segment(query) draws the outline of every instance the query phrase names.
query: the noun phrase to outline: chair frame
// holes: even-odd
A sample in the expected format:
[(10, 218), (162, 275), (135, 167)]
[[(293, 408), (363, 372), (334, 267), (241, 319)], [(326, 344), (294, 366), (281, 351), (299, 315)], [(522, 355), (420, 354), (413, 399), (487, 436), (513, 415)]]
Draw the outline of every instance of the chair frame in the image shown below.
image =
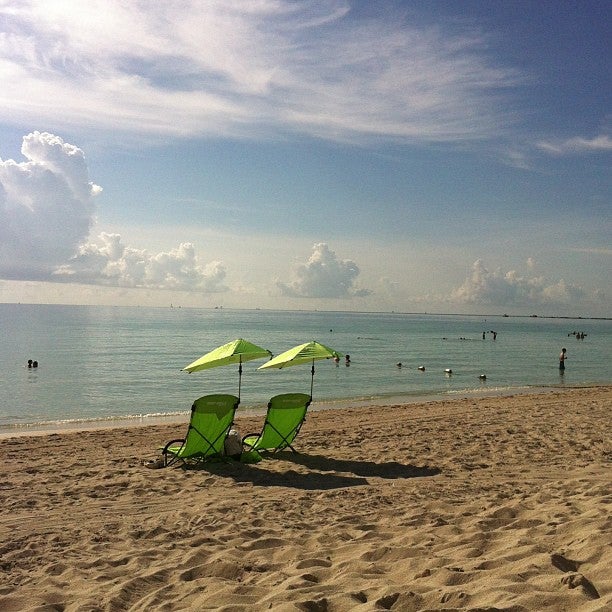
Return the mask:
[[(164, 461), (164, 467), (170, 466), (180, 460), (184, 465), (189, 461), (193, 461), (199, 463), (215, 458), (220, 458), (224, 456), (217, 451), (216, 446), (221, 438), (225, 439), (234, 422), (234, 416), (240, 400), (237, 396), (226, 394), (211, 394), (199, 398), (192, 403), (190, 421), (185, 438), (170, 440), (161, 450)], [(221, 401), (221, 399), (228, 400), (232, 399), (234, 403), (231, 407), (231, 419), (227, 425), (213, 439), (193, 424), (193, 418), (199, 406), (198, 405), (206, 400), (211, 401)], [(203, 449), (187, 457), (179, 456), (194, 434), (204, 441)], [(174, 450), (169, 450), (179, 443), (181, 444)]]
[[(306, 394), (297, 393), (275, 395), (268, 403), (268, 407), (264, 424), (261, 431), (245, 435), (242, 439), (243, 447), (247, 450), (256, 450), (261, 453), (274, 454), (286, 448), (290, 448), (292, 452), (298, 454), (292, 444), (298, 434), (306, 419), (306, 415), (308, 408), (312, 401), (312, 397)], [(281, 398), (289, 398), (291, 395), (303, 403), (293, 408), (304, 407), (304, 414), (302, 418), (287, 434), (283, 434), (270, 419), (270, 414), (272, 410), (282, 410), (282, 407), (276, 407), (272, 404)], [(257, 443), (264, 438), (267, 429), (272, 429), (281, 439), (281, 443), (273, 448), (258, 448)], [(252, 442), (246, 442), (249, 438), (255, 440)]]

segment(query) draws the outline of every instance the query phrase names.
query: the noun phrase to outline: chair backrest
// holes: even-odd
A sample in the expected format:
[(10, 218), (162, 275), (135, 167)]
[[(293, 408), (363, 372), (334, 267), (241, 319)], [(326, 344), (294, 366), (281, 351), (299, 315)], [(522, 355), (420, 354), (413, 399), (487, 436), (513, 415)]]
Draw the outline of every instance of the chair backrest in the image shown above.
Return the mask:
[(311, 396), (301, 393), (291, 393), (278, 395), (270, 399), (264, 427), (255, 445), (256, 449), (269, 449), (280, 450), (291, 445), (298, 433), (305, 419), (307, 410), (311, 402)]
[(180, 452), (180, 457), (186, 458), (191, 457), (204, 457), (219, 454), (223, 454), (225, 438), (233, 423), (235, 412), (239, 403), (239, 398), (229, 394), (215, 394), (201, 397), (194, 401), (191, 411), (191, 418), (186, 438)]

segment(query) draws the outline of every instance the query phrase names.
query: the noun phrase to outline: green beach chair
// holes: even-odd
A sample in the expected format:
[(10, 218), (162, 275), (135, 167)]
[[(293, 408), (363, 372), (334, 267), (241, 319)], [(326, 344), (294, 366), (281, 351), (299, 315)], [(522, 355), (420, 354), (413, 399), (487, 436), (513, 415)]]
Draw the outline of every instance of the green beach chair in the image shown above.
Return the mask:
[(274, 453), (288, 447), (295, 453), (292, 443), (298, 434), (306, 416), (307, 409), (311, 402), (311, 396), (301, 393), (290, 393), (278, 395), (270, 399), (264, 425), (261, 433), (249, 434), (243, 437), (243, 446), (247, 452), (253, 450)]
[(233, 395), (225, 394), (214, 394), (201, 397), (194, 401), (191, 410), (191, 416), (186, 438), (169, 441), (163, 448), (162, 453), (165, 467), (179, 460), (184, 463), (191, 462), (199, 463), (209, 459), (223, 456), (225, 440), (234, 420), (235, 412), (239, 403), (239, 398)]

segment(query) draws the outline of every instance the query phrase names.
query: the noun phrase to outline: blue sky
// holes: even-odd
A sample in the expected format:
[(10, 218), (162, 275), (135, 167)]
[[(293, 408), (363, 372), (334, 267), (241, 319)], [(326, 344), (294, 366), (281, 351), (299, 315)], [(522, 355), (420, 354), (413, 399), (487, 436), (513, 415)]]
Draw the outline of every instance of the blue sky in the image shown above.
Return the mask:
[(486, 1), (375, 2), (269, 0), (147, 3), (7, 0), (0, 9), (0, 301), (244, 307), (261, 308), (611, 316), (610, 165), (611, 139), (610, 2)]

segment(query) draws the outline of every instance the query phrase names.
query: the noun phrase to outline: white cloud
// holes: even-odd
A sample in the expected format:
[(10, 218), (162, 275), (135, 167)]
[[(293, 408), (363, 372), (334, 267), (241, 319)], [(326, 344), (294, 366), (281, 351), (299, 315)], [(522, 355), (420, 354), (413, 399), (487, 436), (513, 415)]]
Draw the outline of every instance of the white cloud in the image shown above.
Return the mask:
[(83, 151), (52, 134), (34, 132), (23, 138), (22, 154), (28, 161), (0, 160), (0, 278), (20, 280), (48, 280), (119, 286), (213, 292), (224, 291), (225, 267), (220, 261), (201, 264), (191, 243), (183, 243), (177, 249), (153, 254), (123, 245), (118, 234), (101, 233), (98, 244), (88, 241), (95, 214), (94, 198), (102, 189), (90, 181)]
[(83, 151), (52, 134), (35, 132), (24, 137), (21, 152), (28, 161), (0, 160), (0, 274), (5, 278), (43, 278), (74, 253), (79, 243), (87, 237), (93, 221), (94, 208), (93, 197), (102, 190), (89, 181), (88, 173)]
[[(471, 274), (463, 284), (452, 292), (450, 299), (459, 303), (506, 306), (515, 306), (573, 304), (588, 297), (585, 291), (579, 287), (566, 282), (562, 279), (556, 282), (550, 282), (541, 277), (527, 277), (521, 276), (515, 271), (502, 272), (500, 268), (491, 272), (486, 268), (481, 259), (474, 261)], [(531, 259), (529, 266), (533, 267), (534, 263)]]
[(586, 139), (581, 137), (576, 137), (568, 139), (564, 141), (553, 141), (555, 142), (540, 141), (537, 145), (540, 149), (550, 154), (555, 155), (578, 154), (583, 153), (612, 151), (612, 140), (609, 135), (603, 134), (590, 139)]
[(366, 289), (357, 289), (354, 285), (359, 273), (359, 267), (351, 260), (338, 260), (335, 252), (331, 251), (326, 243), (318, 243), (313, 246), (312, 253), (306, 264), (301, 264), (295, 268), (294, 280), (287, 284), (278, 280), (276, 284), (283, 295), (293, 297), (320, 298), (338, 298), (361, 297), (369, 295), (370, 291)]
[(449, 26), (418, 27), (387, 11), (375, 18), (359, 19), (351, 10), (348, 0), (313, 0), (297, 3), (287, 0), (211, 0), (167, 0), (162, 3), (127, 3), (120, 0), (33, 0), (26, 2), (9, 0), (0, 4), (3, 31), (0, 35), (0, 121), (20, 126), (42, 121), (55, 126), (78, 126), (159, 136), (232, 135), (269, 134), (272, 127), (340, 140), (383, 136), (414, 141), (454, 141), (495, 135), (509, 120), (500, 97), (518, 82), (516, 72), (489, 64), (484, 36), (475, 30), (451, 30)]
[(65, 281), (100, 284), (124, 287), (133, 287), (212, 292), (227, 291), (223, 283), (226, 273), (225, 268), (221, 262), (215, 261), (203, 266), (197, 260), (194, 246), (190, 243), (183, 243), (176, 249), (151, 255), (145, 250), (140, 250), (124, 246), (119, 235), (102, 233), (99, 237), (101, 244), (89, 243), (80, 246), (78, 253), (68, 263), (55, 270), (56, 277)]

